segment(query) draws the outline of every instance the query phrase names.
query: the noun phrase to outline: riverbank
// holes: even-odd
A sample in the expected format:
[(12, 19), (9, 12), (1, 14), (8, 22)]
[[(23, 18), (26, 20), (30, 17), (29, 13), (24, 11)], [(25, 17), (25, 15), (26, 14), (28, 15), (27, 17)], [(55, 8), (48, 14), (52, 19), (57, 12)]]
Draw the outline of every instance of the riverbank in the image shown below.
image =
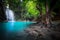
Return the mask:
[(38, 26), (39, 25), (34, 25), (29, 28), (28, 27), (25, 31), (32, 37), (30, 37), (31, 39), (29, 40), (60, 40), (60, 22), (55, 22), (54, 20), (53, 25), (55, 25), (50, 28), (45, 28), (43, 25), (42, 29), (40, 25)]

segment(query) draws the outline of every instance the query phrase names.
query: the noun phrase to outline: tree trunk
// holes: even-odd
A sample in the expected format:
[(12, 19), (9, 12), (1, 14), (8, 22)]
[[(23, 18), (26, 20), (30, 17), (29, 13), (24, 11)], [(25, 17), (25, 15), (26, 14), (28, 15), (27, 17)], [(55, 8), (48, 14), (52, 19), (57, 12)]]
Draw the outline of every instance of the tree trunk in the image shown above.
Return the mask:
[(40, 12), (38, 20), (40, 21), (37, 21), (42, 23), (43, 22), (42, 17), (43, 17), (42, 14), (42, 9), (38, 4), (37, 8)]
[[(52, 0), (51, 1), (50, 5), (51, 7), (49, 10), (48, 5), (48, 0), (46, 0), (46, 20), (45, 24), (46, 22), (46, 27), (51, 27), (52, 26), (51, 23), (52, 19), (51, 21), (51, 12), (54, 10), (55, 6), (56, 5), (58, 0)], [(54, 1), (54, 3), (52, 2)]]
[(46, 3), (46, 21), (45, 19), (46, 23), (45, 21), (46, 27), (50, 27), (50, 15), (48, 5), (47, 0)]

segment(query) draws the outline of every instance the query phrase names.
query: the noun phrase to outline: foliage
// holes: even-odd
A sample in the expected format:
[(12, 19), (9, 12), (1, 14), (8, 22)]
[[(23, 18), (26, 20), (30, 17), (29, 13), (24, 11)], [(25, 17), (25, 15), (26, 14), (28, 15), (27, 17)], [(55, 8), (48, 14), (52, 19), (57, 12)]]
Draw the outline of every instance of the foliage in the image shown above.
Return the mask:
[[(34, 18), (38, 18), (38, 16), (40, 16), (39, 14), (40, 14), (41, 11), (42, 11), (42, 13), (43, 15), (46, 15), (46, 2), (47, 2), (47, 5), (49, 9), (52, 7), (50, 7), (51, 0), (24, 0), (21, 2), (20, 0), (5, 0), (5, 6), (6, 6), (6, 4), (9, 4), (11, 9), (14, 10), (15, 12), (19, 12), (17, 14), (19, 13), (19, 15), (18, 16), (21, 16), (22, 15), (24, 16), (24, 19), (25, 17), (32, 18), (33, 16)], [(58, 1), (58, 3), (56, 4), (57, 6), (54, 7), (57, 8), (60, 7), (58, 3), (60, 2)], [(41, 11), (37, 9), (37, 7), (35, 6), (40, 5), (38, 7), (41, 8)], [(52, 12), (51, 14), (54, 15), (55, 13)], [(58, 5), (57, 4), (58, 4)], [(22, 13), (22, 14), (21, 14)]]
[(31, 16), (36, 17), (39, 15), (39, 11), (36, 9), (36, 5), (38, 5), (33, 1), (28, 1), (26, 4), (27, 12), (28, 10), (29, 15), (33, 15)]

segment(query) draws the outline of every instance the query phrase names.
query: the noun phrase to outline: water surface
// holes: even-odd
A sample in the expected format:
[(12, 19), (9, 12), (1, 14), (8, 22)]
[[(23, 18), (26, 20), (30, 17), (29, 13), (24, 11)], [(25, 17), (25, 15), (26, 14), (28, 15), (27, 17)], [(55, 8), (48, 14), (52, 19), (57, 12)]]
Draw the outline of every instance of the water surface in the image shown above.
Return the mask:
[(23, 22), (24, 21), (16, 22), (18, 21), (14, 22), (4, 22), (0, 23), (0, 27), (4, 27), (2, 28), (5, 29), (7, 31), (21, 31), (27, 28), (28, 27), (30, 27), (28, 26), (34, 22), (27, 22), (29, 21)]

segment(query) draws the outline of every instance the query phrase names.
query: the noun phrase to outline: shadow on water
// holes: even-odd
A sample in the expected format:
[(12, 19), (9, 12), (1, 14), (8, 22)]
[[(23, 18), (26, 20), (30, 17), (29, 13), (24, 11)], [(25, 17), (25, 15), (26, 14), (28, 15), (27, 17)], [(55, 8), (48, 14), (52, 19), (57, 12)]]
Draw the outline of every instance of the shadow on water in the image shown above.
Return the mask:
[[(0, 22), (0, 34), (1, 40), (6, 39), (5, 38), (5, 31), (6, 31), (4, 26), (6, 25), (2, 22)], [(4, 39), (2, 39), (2, 38), (3, 38)]]

